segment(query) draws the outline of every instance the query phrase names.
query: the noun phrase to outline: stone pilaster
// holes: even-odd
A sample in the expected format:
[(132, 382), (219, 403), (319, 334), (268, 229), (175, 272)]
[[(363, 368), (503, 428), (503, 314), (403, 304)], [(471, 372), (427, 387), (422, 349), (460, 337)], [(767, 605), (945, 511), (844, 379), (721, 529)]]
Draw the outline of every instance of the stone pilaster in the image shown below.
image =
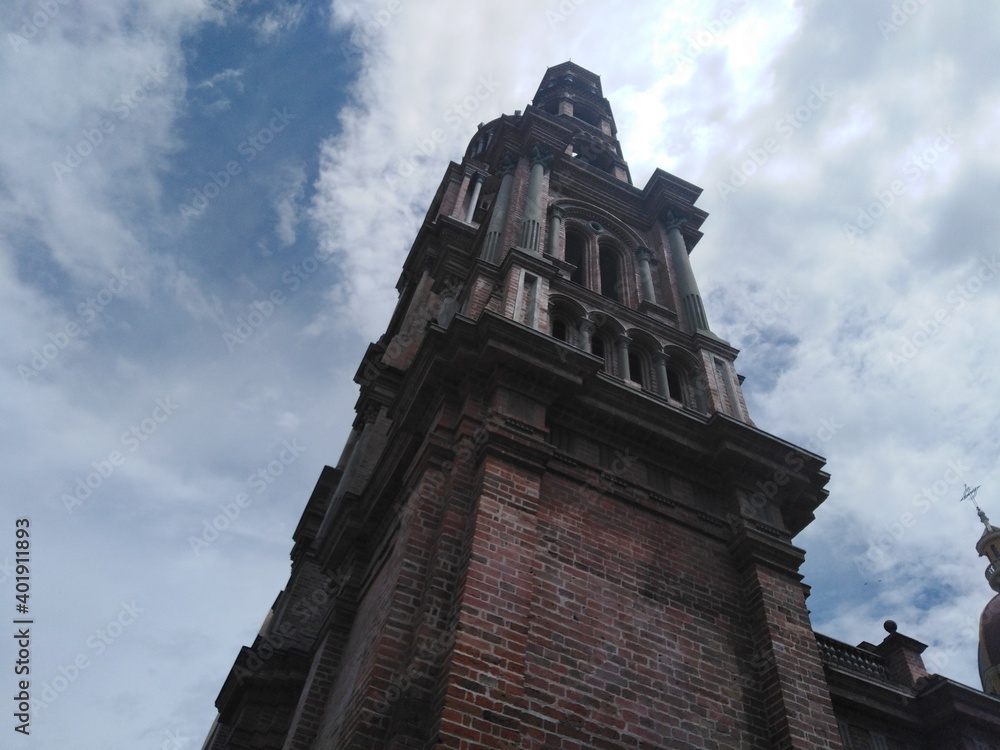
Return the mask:
[(648, 248), (644, 247), (640, 247), (636, 252), (639, 268), (642, 296), (642, 300), (656, 303), (655, 289), (653, 283), (650, 262), (652, 258), (652, 251)]
[(685, 220), (681, 218), (674, 217), (672, 213), (668, 213), (665, 224), (667, 230), (668, 244), (672, 259), (681, 303), (689, 326), (692, 332), (699, 330), (710, 331), (709, 326), (703, 304), (690, 262), (685, 242), (681, 233), (681, 227)]
[(546, 198), (544, 186), (544, 173), (547, 165), (552, 158), (552, 153), (537, 144), (532, 147), (530, 153), (531, 169), (529, 178), (520, 243), (521, 247), (532, 253), (539, 253), (541, 230), (544, 223)]
[(563, 246), (561, 241), (562, 223), (565, 213), (562, 208), (556, 206), (551, 209), (551, 215), (549, 226), (548, 253), (552, 256), (561, 261), (565, 260), (565, 255)]
[(484, 180), (483, 175), (477, 173), (471, 176), (472, 186), (472, 191), (468, 203), (464, 220), (466, 224), (471, 224), (478, 202)]
[(502, 250), (500, 246), (504, 233), (513, 188), (514, 174), (517, 159), (508, 153), (504, 157), (500, 172), (502, 180), (493, 209), (485, 240), (480, 254), (481, 258), (491, 263), (498, 264), (502, 260), (501, 256)]

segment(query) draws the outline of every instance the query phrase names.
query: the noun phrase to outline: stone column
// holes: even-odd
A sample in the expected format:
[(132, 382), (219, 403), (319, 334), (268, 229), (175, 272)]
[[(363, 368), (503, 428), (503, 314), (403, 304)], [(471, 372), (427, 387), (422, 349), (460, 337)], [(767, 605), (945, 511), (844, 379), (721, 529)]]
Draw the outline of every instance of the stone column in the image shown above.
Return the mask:
[(536, 144), (530, 150), (531, 168), (527, 191), (524, 216), (519, 246), (533, 253), (539, 253), (541, 228), (544, 222), (546, 197), (543, 190), (544, 173), (546, 166), (552, 157), (552, 153)]
[(484, 178), (482, 174), (477, 173), (472, 176), (473, 186), (471, 196), (467, 208), (466, 214), (464, 222), (471, 225), (478, 202)]
[(664, 352), (657, 352), (654, 356), (654, 363), (656, 374), (656, 386), (658, 395), (665, 399), (669, 398), (669, 385), (667, 373), (667, 364), (669, 360), (669, 355)]
[(587, 353), (592, 353), (592, 335), (595, 329), (593, 322), (587, 319), (584, 319), (579, 322), (580, 340), (580, 348)]
[(652, 279), (650, 263), (653, 254), (649, 248), (641, 247), (635, 252), (638, 258), (642, 295), (642, 299), (653, 303), (656, 302), (654, 285)]
[(551, 217), (549, 225), (549, 254), (559, 260), (565, 260), (564, 249), (560, 241), (561, 237), (562, 220), (565, 215), (564, 210), (558, 206), (554, 206), (551, 211)]
[(493, 264), (499, 264), (502, 249), (500, 245), (504, 232), (513, 186), (513, 174), (516, 167), (516, 159), (508, 152), (504, 156), (500, 170), (502, 177), (501, 185), (496, 198), (484, 243), (479, 257)]
[(630, 373), (628, 353), (628, 345), (630, 342), (629, 336), (623, 334), (617, 337), (615, 341), (617, 349), (619, 372), (622, 379), (626, 381), (630, 380)]
[(710, 330), (700, 294), (690, 263), (689, 257), (683, 237), (680, 230), (685, 220), (674, 217), (669, 211), (665, 223), (668, 235), (668, 244), (672, 259), (682, 306), (692, 332), (699, 330)]

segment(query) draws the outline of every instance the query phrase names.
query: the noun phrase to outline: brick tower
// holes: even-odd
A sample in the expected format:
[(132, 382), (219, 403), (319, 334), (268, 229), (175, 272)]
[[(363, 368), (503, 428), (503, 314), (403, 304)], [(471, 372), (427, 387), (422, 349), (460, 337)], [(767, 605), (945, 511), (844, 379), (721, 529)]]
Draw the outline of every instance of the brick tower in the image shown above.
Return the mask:
[(800, 575), (803, 552), (790, 543), (826, 495), (821, 458), (755, 428), (746, 411), (732, 347), (711, 332), (689, 259), (707, 214), (693, 205), (701, 189), (658, 169), (643, 189), (633, 186), (599, 77), (570, 62), (548, 69), (530, 106), (480, 126), (460, 163), (450, 163), (402, 269), (398, 304), (384, 336), (367, 350), (356, 376), (360, 389), (355, 426), (336, 468), (325, 467), (295, 532), (291, 575), (252, 647), (242, 649), (216, 703), (220, 713), (205, 748), (342, 749), (348, 748), (723, 749), (839, 749), (841, 741)]

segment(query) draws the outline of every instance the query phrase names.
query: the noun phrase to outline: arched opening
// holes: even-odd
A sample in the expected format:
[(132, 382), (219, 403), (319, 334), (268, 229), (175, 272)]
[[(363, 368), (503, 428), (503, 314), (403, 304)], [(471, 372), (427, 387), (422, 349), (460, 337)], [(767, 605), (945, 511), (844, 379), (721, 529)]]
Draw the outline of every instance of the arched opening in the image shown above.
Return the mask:
[(568, 341), (568, 328), (564, 319), (557, 318), (553, 320), (552, 333), (553, 337), (564, 342)]
[(573, 230), (567, 232), (566, 237), (565, 260), (575, 267), (571, 275), (570, 280), (575, 283), (586, 286), (585, 255), (586, 241), (583, 235)]
[(622, 302), (621, 287), (620, 257), (616, 250), (602, 244), (599, 248), (600, 291), (602, 295), (620, 303)]

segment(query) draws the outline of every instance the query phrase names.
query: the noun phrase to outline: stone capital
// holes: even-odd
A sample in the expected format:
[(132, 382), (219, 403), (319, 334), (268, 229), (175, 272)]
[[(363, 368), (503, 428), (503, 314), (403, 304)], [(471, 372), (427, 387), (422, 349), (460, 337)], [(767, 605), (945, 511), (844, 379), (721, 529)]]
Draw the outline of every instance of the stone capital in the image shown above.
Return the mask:
[(675, 215), (672, 211), (668, 211), (663, 220), (668, 232), (677, 229), (679, 232), (687, 221), (686, 217)]
[(452, 275), (446, 275), (441, 283), (439, 293), (442, 297), (455, 299), (457, 297), (462, 287), (462, 281), (458, 276)]
[(554, 156), (551, 150), (538, 143), (534, 143), (529, 151), (530, 165), (541, 164), (545, 169)]
[(499, 165), (497, 173), (502, 176), (512, 175), (516, 169), (518, 159), (510, 150), (504, 152)]

